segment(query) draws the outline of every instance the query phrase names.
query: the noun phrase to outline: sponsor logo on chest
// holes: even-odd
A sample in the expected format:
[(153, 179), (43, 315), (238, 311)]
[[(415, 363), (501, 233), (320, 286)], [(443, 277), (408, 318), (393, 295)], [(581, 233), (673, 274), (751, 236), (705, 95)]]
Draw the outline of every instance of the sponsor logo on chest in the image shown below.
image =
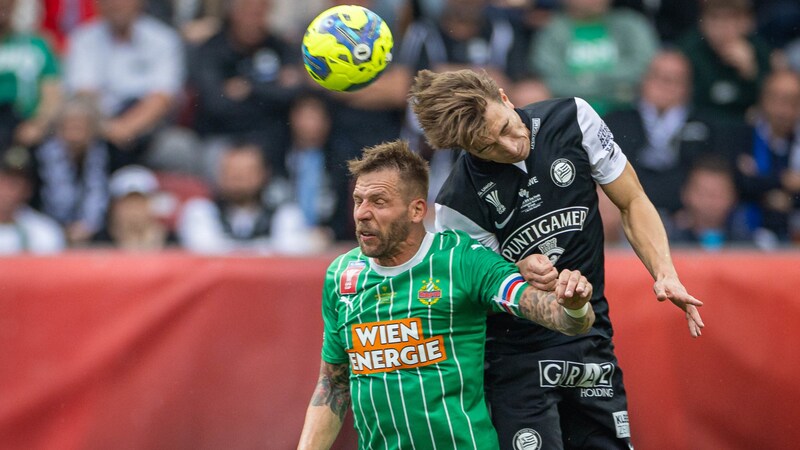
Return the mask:
[(560, 255), (563, 249), (559, 248), (556, 242), (547, 243), (553, 236), (568, 232), (582, 231), (588, 212), (588, 207), (570, 207), (553, 211), (536, 218), (517, 229), (506, 238), (501, 246), (501, 254), (510, 261), (517, 261), (533, 251), (537, 246), (545, 245), (540, 251), (544, 252), (552, 259), (552, 255), (556, 254)]
[(447, 357), (442, 336), (424, 337), (421, 318), (407, 318), (398, 320), (362, 323), (353, 325), (351, 329), (353, 346), (348, 352), (353, 374), (369, 374), (421, 367), (445, 361)]

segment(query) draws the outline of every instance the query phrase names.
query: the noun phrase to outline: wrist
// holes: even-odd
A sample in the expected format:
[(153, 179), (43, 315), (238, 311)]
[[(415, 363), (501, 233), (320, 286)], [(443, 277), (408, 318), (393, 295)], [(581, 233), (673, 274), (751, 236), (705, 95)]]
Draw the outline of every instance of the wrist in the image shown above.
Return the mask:
[(576, 318), (583, 318), (588, 313), (589, 307), (589, 302), (587, 302), (581, 308), (577, 309), (572, 309), (562, 306), (566, 314), (571, 317)]

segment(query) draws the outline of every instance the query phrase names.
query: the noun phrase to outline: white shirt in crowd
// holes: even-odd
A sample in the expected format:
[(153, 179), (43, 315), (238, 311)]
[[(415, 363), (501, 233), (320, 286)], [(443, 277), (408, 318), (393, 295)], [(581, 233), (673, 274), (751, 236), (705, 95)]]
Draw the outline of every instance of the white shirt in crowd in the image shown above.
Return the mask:
[(22, 207), (15, 214), (13, 223), (0, 223), (0, 255), (10, 255), (22, 253), (43, 254), (59, 252), (65, 248), (66, 244), (64, 233), (57, 222), (45, 215), (27, 207)]
[(70, 36), (70, 44), (65, 60), (65, 85), (71, 93), (87, 91), (99, 93), (102, 112), (109, 116), (115, 116), (130, 101), (155, 93), (174, 95), (180, 92), (184, 78), (184, 63), (182, 46), (179, 35), (168, 26), (149, 16), (140, 16), (133, 25), (131, 39), (127, 42), (114, 39), (108, 24), (105, 20), (93, 21), (76, 29)]

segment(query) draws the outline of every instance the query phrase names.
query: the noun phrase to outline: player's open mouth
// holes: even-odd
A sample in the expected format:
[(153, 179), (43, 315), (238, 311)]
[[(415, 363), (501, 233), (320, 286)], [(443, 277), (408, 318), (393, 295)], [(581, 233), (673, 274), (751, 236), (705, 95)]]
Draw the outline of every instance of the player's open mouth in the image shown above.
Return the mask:
[(365, 239), (370, 239), (376, 237), (376, 236), (374, 233), (362, 231), (360, 231), (359, 230), (358, 235), (362, 240)]

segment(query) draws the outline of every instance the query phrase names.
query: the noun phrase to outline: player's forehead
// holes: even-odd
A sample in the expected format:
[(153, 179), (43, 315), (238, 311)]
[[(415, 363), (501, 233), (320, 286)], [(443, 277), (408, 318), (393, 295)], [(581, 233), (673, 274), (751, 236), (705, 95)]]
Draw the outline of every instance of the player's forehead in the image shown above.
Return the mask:
[(353, 195), (359, 197), (363, 198), (380, 195), (387, 196), (399, 196), (401, 191), (401, 182), (398, 171), (394, 169), (379, 169), (381, 170), (367, 172), (360, 175), (356, 180)]
[(512, 125), (509, 111), (513, 111), (502, 103), (491, 101), (487, 104), (484, 114), (484, 128), (483, 132), (484, 136), (476, 144), (476, 150), (480, 150), (496, 142), (505, 130)]

